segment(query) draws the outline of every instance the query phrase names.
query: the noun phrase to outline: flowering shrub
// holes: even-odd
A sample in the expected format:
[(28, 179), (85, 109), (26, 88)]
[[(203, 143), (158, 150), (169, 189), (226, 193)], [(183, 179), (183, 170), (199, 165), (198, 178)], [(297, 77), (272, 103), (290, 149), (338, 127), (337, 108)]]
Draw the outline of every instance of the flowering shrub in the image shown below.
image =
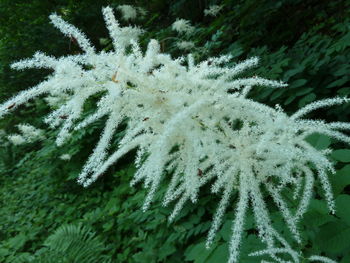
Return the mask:
[[(124, 155), (133, 149), (137, 149), (136, 164), (138, 169), (131, 184), (142, 182), (149, 190), (142, 209), (147, 211), (159, 184), (170, 182), (163, 200), (164, 205), (175, 202), (174, 210), (169, 219), (173, 220), (187, 201), (196, 202), (200, 188), (207, 184), (211, 184), (212, 193), (222, 195), (208, 235), (207, 247), (211, 246), (233, 192), (238, 194), (230, 244), (229, 262), (238, 262), (245, 216), (249, 207), (253, 210), (260, 239), (267, 245), (265, 250), (251, 252), (252, 256), (267, 255), (277, 262), (300, 262), (300, 252), (293, 249), (286, 239), (273, 227), (265, 200), (267, 195), (272, 198), (282, 215), (289, 230), (296, 242), (302, 242), (297, 224), (307, 209), (316, 176), (322, 185), (330, 212), (335, 213), (332, 191), (326, 174), (335, 172), (333, 165), (326, 156), (331, 150), (318, 151), (305, 140), (312, 133), (322, 133), (349, 144), (350, 138), (340, 131), (350, 129), (350, 124), (340, 122), (326, 123), (322, 121), (302, 119), (308, 113), (316, 109), (348, 102), (347, 98), (335, 98), (314, 102), (302, 108), (290, 117), (278, 106), (272, 108), (246, 98), (250, 90), (257, 85), (278, 88), (286, 87), (285, 83), (256, 77), (244, 78), (236, 77), (242, 72), (258, 64), (258, 59), (254, 57), (230, 67), (225, 66), (232, 58), (227, 55), (211, 58), (196, 64), (192, 55), (175, 59), (162, 53), (156, 39), (149, 42), (146, 52), (142, 53), (137, 41), (141, 29), (130, 27), (122, 28), (115, 19), (111, 9), (107, 7), (102, 11), (114, 45), (114, 51), (98, 53), (83, 33), (56, 15), (50, 15), (52, 23), (66, 35), (75, 39), (85, 53), (56, 59), (41, 53), (36, 53), (33, 58), (20, 61), (11, 66), (16, 69), (33, 68), (50, 68), (54, 71), (48, 79), (8, 100), (0, 106), (0, 118), (29, 100), (45, 95), (48, 102), (55, 98), (55, 109), (44, 119), (52, 128), (61, 127), (56, 140), (57, 145), (62, 145), (71, 135), (72, 131), (82, 129), (107, 115), (107, 120), (99, 142), (83, 168), (77, 182), (87, 187)], [(118, 149), (110, 154), (109, 145), (117, 128), (124, 119), (128, 124), (124, 137), (120, 140)], [(100, 97), (95, 113), (83, 119), (82, 115), (85, 102), (93, 96)], [(293, 198), (300, 201), (297, 208), (289, 208), (282, 194), (285, 190), (293, 192)], [(177, 20), (172, 27), (179, 32), (191, 32), (192, 28), (188, 21)], [(329, 262), (334, 262), (324, 257), (314, 255), (308, 259)]]
[(218, 13), (222, 10), (223, 6), (219, 5), (212, 5), (210, 6), (209, 7), (209, 8), (204, 10), (204, 15), (207, 16), (214, 16), (214, 17), (218, 15)]
[(18, 128), (21, 133), (22, 134), (14, 134), (10, 135), (7, 137), (9, 141), (15, 145), (19, 145), (25, 143), (30, 143), (35, 142), (35, 141), (44, 139), (43, 131), (32, 126), (27, 124), (21, 124), (17, 126), (19, 127)]
[(137, 11), (133, 6), (129, 5), (120, 5), (116, 8), (121, 11), (123, 19), (127, 21), (127, 20), (131, 20), (136, 18), (137, 16)]
[(194, 31), (195, 27), (193, 27), (190, 23), (190, 21), (183, 19), (178, 19), (172, 24), (172, 28), (175, 32), (176, 31), (181, 34), (190, 34)]
[(177, 47), (182, 50), (190, 50), (194, 48), (195, 46), (193, 42), (187, 41), (180, 41), (182, 42), (177, 42)]

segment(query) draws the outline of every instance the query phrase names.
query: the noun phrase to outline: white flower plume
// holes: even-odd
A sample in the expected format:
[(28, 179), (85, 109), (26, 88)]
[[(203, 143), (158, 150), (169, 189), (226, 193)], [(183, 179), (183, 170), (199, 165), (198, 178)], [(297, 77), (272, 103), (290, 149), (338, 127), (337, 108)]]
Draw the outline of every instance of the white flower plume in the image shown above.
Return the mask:
[(194, 31), (195, 27), (191, 26), (190, 21), (183, 19), (178, 19), (172, 24), (172, 28), (173, 30), (178, 32), (179, 33), (190, 34)]
[(23, 137), (22, 135), (16, 134), (11, 134), (13, 135), (8, 135), (7, 137), (10, 142), (14, 145), (20, 145), (26, 143), (26, 141)]
[[(267, 246), (266, 250), (256, 252), (251, 255), (267, 254), (279, 262), (284, 262), (278, 254), (287, 253), (295, 263), (300, 262), (299, 255), (272, 225), (265, 199), (267, 193), (276, 204), (296, 242), (301, 242), (297, 224), (307, 209), (315, 180), (320, 180), (330, 210), (334, 213), (334, 202), (327, 174), (335, 172), (333, 165), (325, 156), (330, 151), (318, 151), (305, 140), (312, 133), (322, 133), (349, 144), (350, 138), (340, 131), (350, 129), (350, 123), (330, 123), (301, 119), (304, 115), (319, 108), (347, 102), (347, 98), (336, 98), (311, 103), (289, 117), (280, 107), (273, 108), (246, 98), (250, 90), (256, 86), (267, 86), (273, 88), (285, 87), (284, 83), (257, 77), (237, 78), (238, 74), (257, 65), (258, 59), (254, 57), (241, 62), (232, 67), (225, 66), (232, 58), (227, 55), (208, 59), (196, 64), (192, 56), (173, 59), (169, 55), (161, 53), (157, 40), (151, 40), (144, 54), (136, 42), (142, 30), (135, 28), (121, 28), (113, 15), (111, 8), (106, 7), (103, 13), (114, 47), (114, 51), (97, 53), (83, 33), (56, 15), (50, 16), (52, 23), (66, 35), (75, 39), (85, 53), (58, 58), (36, 53), (32, 59), (23, 60), (13, 64), (12, 68), (50, 68), (55, 71), (47, 80), (19, 94), (0, 105), (0, 118), (29, 100), (42, 96), (50, 98), (63, 94), (64, 99), (44, 120), (52, 127), (61, 127), (56, 141), (59, 146), (71, 136), (72, 131), (82, 129), (106, 115), (107, 120), (99, 142), (83, 168), (78, 181), (86, 187), (93, 182), (122, 156), (133, 149), (137, 149), (136, 164), (138, 169), (131, 183), (144, 182), (145, 187), (149, 189), (143, 208), (148, 208), (159, 185), (169, 183), (164, 199), (164, 205), (175, 202), (174, 210), (170, 217), (172, 221), (188, 200), (196, 203), (201, 186), (210, 183), (213, 194), (222, 195), (208, 235), (207, 246), (211, 245), (234, 192), (238, 193), (231, 236), (229, 262), (237, 262), (247, 210), (251, 208), (254, 214), (260, 238)], [(114, 152), (109, 149), (110, 143), (117, 128), (124, 119), (128, 122), (124, 137), (120, 140), (118, 149)], [(83, 108), (87, 100), (94, 95), (100, 98), (94, 113), (82, 120)], [(291, 209), (281, 193), (285, 190), (294, 192), (294, 200), (300, 200), (297, 209)], [(184, 32), (182, 28), (188, 28), (190, 24), (177, 21), (173, 26), (177, 31)]]
[(209, 7), (209, 8), (204, 10), (204, 15), (207, 16), (215, 16), (213, 17), (217, 16), (218, 13), (222, 10), (223, 6), (221, 5), (212, 5), (210, 6)]
[(37, 128), (31, 125), (27, 124), (18, 124), (17, 127), (21, 134), (14, 134), (10, 135), (7, 137), (10, 142), (15, 145), (18, 145), (27, 143), (31, 143), (36, 141), (45, 139), (44, 133), (43, 130)]
[(117, 6), (117, 8), (122, 14), (122, 18), (126, 21), (135, 19), (137, 16), (137, 9), (130, 5), (121, 5)]
[(195, 46), (195, 44), (193, 42), (189, 41), (179, 41), (181, 42), (177, 42), (176, 44), (179, 49), (186, 50), (190, 50), (194, 48)]
[(61, 160), (68, 161), (71, 159), (71, 155), (68, 154), (64, 154), (59, 157)]

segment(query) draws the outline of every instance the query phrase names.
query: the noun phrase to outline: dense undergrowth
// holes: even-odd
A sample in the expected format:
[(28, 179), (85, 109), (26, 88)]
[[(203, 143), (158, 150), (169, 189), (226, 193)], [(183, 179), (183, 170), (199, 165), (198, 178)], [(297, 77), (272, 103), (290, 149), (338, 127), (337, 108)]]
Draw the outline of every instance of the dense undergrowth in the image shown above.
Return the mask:
[[(188, 204), (172, 224), (166, 220), (172, 208), (164, 208), (158, 199), (147, 213), (140, 211), (146, 192), (128, 185), (135, 170), (132, 164), (134, 156), (130, 153), (110, 169), (93, 185), (86, 189), (76, 184), (76, 179), (84, 162), (98, 139), (102, 126), (102, 121), (82, 131), (78, 131), (68, 143), (58, 149), (54, 142), (57, 131), (45, 132), (45, 140), (30, 144), (17, 146), (11, 144), (2, 135), (0, 149), (0, 262), (29, 262), (48, 252), (49, 246), (47, 240), (60, 226), (85, 224), (96, 234), (103, 245), (100, 253), (113, 262), (225, 262), (227, 258), (227, 248), (233, 216), (232, 210), (225, 216), (224, 223), (215, 243), (210, 250), (205, 250), (205, 239), (218, 199), (204, 192), (196, 205)], [(280, 79), (288, 83), (289, 87), (283, 90), (262, 89), (254, 92), (251, 97), (270, 105), (279, 104), (290, 113), (314, 100), (338, 95), (349, 96), (350, 25), (349, 6), (346, 1), (270, 1), (159, 1), (130, 1), (126, 3), (143, 7), (149, 11), (146, 17), (135, 22), (147, 30), (146, 36), (140, 43), (147, 43), (151, 37), (161, 41), (163, 50), (176, 56), (182, 53), (177, 47), (178, 38), (195, 42), (194, 53), (198, 59), (220, 54), (229, 53), (239, 60), (256, 55), (261, 57), (260, 67), (253, 72), (266, 78)], [(31, 56), (37, 49), (56, 55), (75, 54), (79, 50), (72, 39), (63, 39), (48, 23), (48, 14), (56, 12), (84, 30), (100, 49), (110, 49), (100, 12), (104, 5), (117, 6), (122, 1), (13, 1), (3, 0), (0, 4), (0, 97), (2, 101), (18, 91), (32, 85), (45, 78), (45, 73), (35, 70), (19, 72), (11, 71), (8, 65), (15, 60)], [(337, 212), (335, 216), (329, 214), (319, 185), (308, 211), (300, 225), (303, 241), (299, 248), (306, 256), (316, 254), (327, 256), (342, 263), (350, 262), (350, 208), (350, 150), (326, 136), (314, 135), (309, 139), (317, 149), (324, 149), (330, 146), (336, 150), (330, 156), (336, 162), (337, 174), (331, 177)], [(48, 109), (43, 101), (36, 101), (16, 111), (15, 115), (0, 121), (1, 127), (8, 135), (17, 131), (16, 124), (28, 122), (43, 129), (45, 125), (33, 115), (43, 115)], [(248, 252), (259, 249), (262, 245), (256, 235), (252, 214), (248, 214), (244, 242), (241, 253), (241, 262), (260, 262), (261, 258), (247, 257)], [(315, 112), (310, 118), (347, 121), (350, 113), (350, 104)], [(190, 20), (197, 27), (189, 40), (171, 31), (171, 24), (178, 17)], [(223, 4), (225, 8), (215, 17), (204, 16), (202, 11), (211, 4)], [(275, 228), (289, 235), (277, 209), (272, 218)], [(116, 145), (123, 132), (122, 127), (112, 144)], [(72, 156), (70, 161), (59, 159), (64, 153)], [(93, 110), (94, 100), (86, 108), (86, 115)], [(63, 257), (61, 262), (72, 262)]]

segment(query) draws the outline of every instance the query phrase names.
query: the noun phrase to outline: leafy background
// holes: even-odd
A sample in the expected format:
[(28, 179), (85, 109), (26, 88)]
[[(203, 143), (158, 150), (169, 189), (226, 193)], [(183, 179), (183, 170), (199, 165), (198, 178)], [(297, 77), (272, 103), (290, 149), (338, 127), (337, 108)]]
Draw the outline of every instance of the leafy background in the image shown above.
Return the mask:
[[(288, 82), (289, 87), (283, 90), (259, 89), (252, 94), (253, 98), (269, 105), (280, 104), (289, 113), (314, 100), (337, 96), (349, 96), (350, 48), (350, 26), (349, 1), (309, 0), (226, 0), (222, 1), (186, 0), (142, 0), (138, 1), (66, 0), (0, 0), (0, 100), (3, 101), (18, 92), (43, 80), (49, 71), (37, 70), (13, 71), (8, 67), (11, 62), (30, 56), (38, 50), (57, 56), (78, 53), (79, 49), (69, 38), (65, 38), (49, 24), (48, 14), (56, 12), (85, 32), (99, 49), (109, 49), (110, 45), (101, 14), (101, 7), (108, 5), (131, 4), (146, 8), (150, 13), (143, 19), (134, 22), (148, 31), (140, 42), (145, 45), (151, 37), (161, 41), (163, 51), (170, 53), (175, 57), (182, 54), (176, 47), (176, 39), (191, 40), (196, 46), (193, 51), (197, 59), (227, 53), (232, 54), (238, 61), (257, 54), (261, 59), (260, 67), (248, 73)], [(204, 189), (197, 204), (187, 204), (173, 224), (166, 222), (172, 208), (162, 208), (159, 196), (150, 210), (144, 213), (140, 210), (146, 192), (139, 186), (132, 188), (128, 185), (135, 169), (132, 163), (134, 157), (133, 153), (126, 156), (97, 182), (87, 189), (82, 188), (75, 181), (85, 160), (99, 136), (103, 125), (101, 121), (84, 130), (76, 132), (67, 144), (59, 148), (53, 143), (57, 131), (47, 129), (45, 141), (19, 146), (10, 145), (3, 136), (0, 140), (0, 262), (51, 262), (50, 258), (55, 257), (57, 262), (76, 262), (78, 255), (64, 247), (65, 241), (77, 247), (76, 251), (97, 251), (80, 262), (227, 262), (227, 246), (233, 214), (233, 206), (227, 214), (215, 243), (210, 250), (205, 250), (204, 241), (219, 197), (210, 195), (209, 189)], [(308, 139), (318, 150), (330, 147), (336, 149), (330, 156), (336, 163), (337, 173), (331, 177), (337, 208), (337, 215), (330, 215), (326, 208), (321, 189), (317, 186), (309, 209), (300, 225), (304, 242), (298, 247), (306, 256), (317, 254), (327, 256), (342, 263), (350, 262), (350, 148), (325, 136), (315, 134)], [(26, 122), (40, 128), (46, 128), (40, 118), (49, 110), (43, 100), (37, 100), (19, 109), (15, 113), (0, 121), (0, 127), (7, 133), (16, 132), (16, 124)], [(247, 258), (248, 252), (262, 247), (254, 229), (252, 214), (248, 214), (241, 254), (241, 262), (259, 262), (261, 258)], [(350, 105), (343, 105), (316, 112), (309, 118), (345, 121), (349, 121)], [(186, 39), (171, 31), (171, 24), (177, 18), (189, 19), (196, 27), (194, 34)], [(286, 235), (290, 235), (272, 202), (269, 206), (275, 227)], [(217, 17), (203, 16), (203, 10), (212, 4), (223, 4), (224, 8)], [(59, 156), (66, 153), (73, 155), (70, 161), (62, 161)], [(121, 127), (114, 143), (124, 134)], [(86, 108), (86, 114), (94, 108), (92, 103)], [(67, 257), (59, 256), (65, 250)]]

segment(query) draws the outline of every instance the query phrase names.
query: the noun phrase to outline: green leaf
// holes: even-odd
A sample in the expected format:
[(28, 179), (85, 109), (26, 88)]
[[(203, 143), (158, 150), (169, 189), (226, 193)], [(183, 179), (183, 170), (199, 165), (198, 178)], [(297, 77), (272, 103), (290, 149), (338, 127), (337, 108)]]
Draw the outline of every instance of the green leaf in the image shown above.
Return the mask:
[(112, 221), (110, 221), (106, 223), (102, 225), (102, 226), (104, 230), (104, 231), (108, 231), (111, 230), (114, 224), (114, 222)]
[[(336, 214), (345, 222), (350, 226), (350, 195), (339, 195), (336, 199)], [(349, 237), (350, 239), (350, 236)]]
[(307, 80), (305, 79), (299, 79), (297, 80), (292, 82), (289, 86), (291, 88), (296, 88), (302, 86), (307, 83)]
[(338, 161), (343, 162), (350, 162), (350, 149), (341, 149), (337, 150), (334, 150), (331, 155), (332, 158)]
[(329, 215), (329, 211), (325, 202), (320, 200), (315, 199), (311, 199), (308, 211), (305, 213), (304, 218), (303, 224), (307, 227), (313, 226), (317, 228), (322, 225), (329, 222), (335, 221), (337, 219), (333, 216)]
[(300, 108), (305, 106), (307, 104), (315, 100), (316, 99), (316, 95), (313, 93), (311, 93), (305, 96), (301, 99), (300, 100), (298, 104), (298, 105)]
[(281, 89), (276, 90), (272, 95), (271, 94), (270, 101), (272, 101), (278, 98), (279, 97), (284, 93), (285, 93), (285, 90)]
[(306, 221), (304, 222), (303, 220), (304, 225), (309, 228), (311, 226), (316, 227), (316, 228), (320, 226), (330, 222), (335, 221), (334, 217), (330, 215), (326, 214), (322, 214), (318, 212), (313, 211), (310, 211), (306, 212), (303, 219)]
[(106, 207), (105, 209), (107, 210), (109, 215), (112, 215), (119, 211), (119, 200), (116, 198), (112, 198), (107, 202)]
[(229, 255), (228, 243), (226, 243), (218, 246), (209, 257), (206, 262), (207, 263), (208, 263), (227, 262)]
[(350, 254), (346, 255), (345, 256), (340, 262), (341, 263), (346, 263), (350, 262)]
[(194, 263), (202, 263), (207, 262), (204, 260), (206, 260), (216, 247), (213, 245), (210, 249), (206, 249), (205, 246), (205, 242), (201, 242), (201, 243), (194, 245), (191, 246), (186, 250), (185, 255), (185, 259), (188, 261), (194, 260)]
[(306, 138), (306, 141), (309, 143), (318, 150), (322, 150), (327, 148), (329, 147), (331, 143), (331, 139), (327, 136), (322, 134), (314, 133)]
[(314, 89), (312, 88), (303, 88), (305, 89), (300, 89), (299, 91), (294, 94), (297, 96), (301, 96), (306, 94), (312, 91)]
[(343, 77), (334, 81), (325, 87), (327, 88), (340, 87), (347, 82), (348, 82), (348, 77), (346, 76)]
[(18, 250), (23, 247), (27, 240), (27, 238), (25, 234), (21, 233), (10, 239), (6, 242), (8, 246), (15, 250)]
[(349, 240), (350, 236), (350, 227), (338, 220), (337, 222), (332, 222), (328, 223), (321, 227), (316, 239), (317, 244), (321, 249), (323, 251), (329, 253), (336, 254), (340, 254), (350, 249), (350, 244)]
[(323, 201), (315, 199), (311, 199), (309, 207), (310, 212), (311, 210), (316, 211), (321, 214), (328, 214), (329, 211), (328, 210), (326, 203)]
[(0, 248), (0, 258), (1, 258), (10, 254), (11, 253), (9, 249), (4, 248)]
[(350, 165), (346, 165), (341, 169), (337, 171), (335, 175), (331, 176), (330, 177), (332, 183), (333, 189), (334, 194), (337, 195), (342, 192), (344, 188), (348, 185), (350, 185)]
[(163, 245), (161, 250), (160, 250), (158, 255), (160, 260), (164, 260), (167, 256), (171, 255), (176, 252), (176, 248), (173, 244), (167, 243)]
[(266, 258), (267, 257), (261, 256), (249, 256), (250, 253), (264, 249), (265, 247), (262, 243), (258, 238), (257, 235), (253, 235), (251, 234), (244, 238), (243, 238), (241, 246), (241, 251), (240, 253), (239, 262), (259, 263), (260, 263), (262, 258)]
[(284, 103), (284, 105), (287, 105), (291, 103), (296, 97), (296, 95), (292, 95), (288, 97), (288, 98)]
[(219, 232), (220, 236), (224, 239), (222, 240), (229, 241), (232, 233), (231, 227), (232, 229), (232, 222), (231, 220), (227, 220), (224, 224)]
[(299, 67), (286, 71), (284, 75), (284, 79), (288, 80), (290, 77), (295, 75), (299, 73), (300, 72), (301, 72), (306, 68), (303, 66), (297, 66)]

